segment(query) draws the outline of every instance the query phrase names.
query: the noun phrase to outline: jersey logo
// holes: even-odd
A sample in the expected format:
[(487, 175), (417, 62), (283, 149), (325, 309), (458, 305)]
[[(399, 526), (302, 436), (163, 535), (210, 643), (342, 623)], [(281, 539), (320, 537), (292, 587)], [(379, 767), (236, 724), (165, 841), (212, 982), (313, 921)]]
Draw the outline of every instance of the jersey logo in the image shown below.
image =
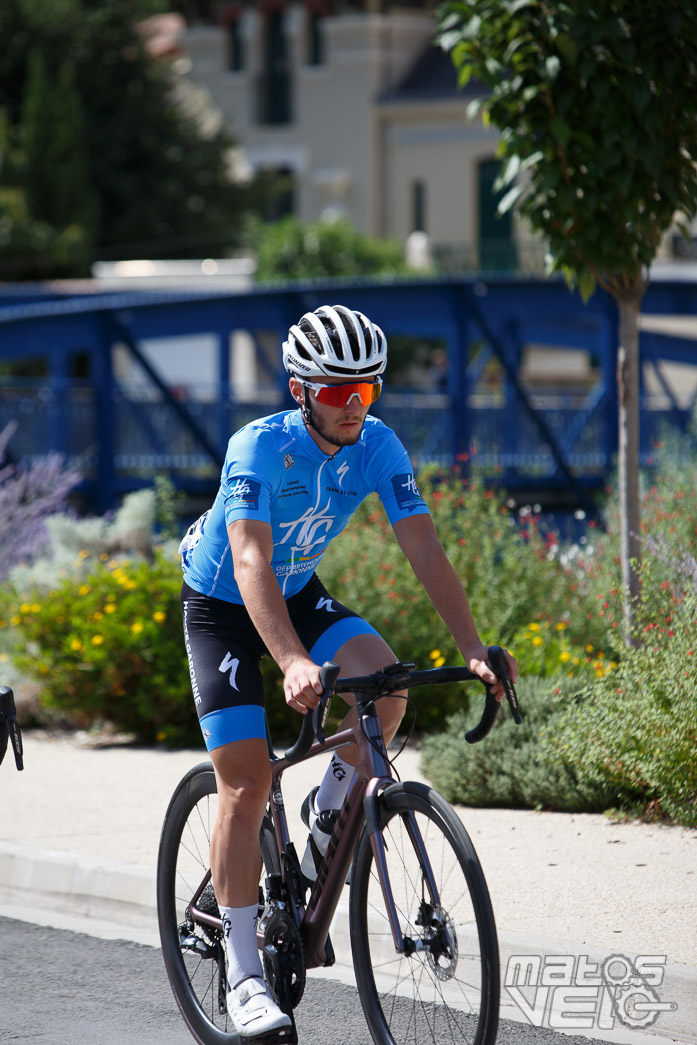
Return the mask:
[(261, 485), (259, 481), (246, 477), (241, 477), (234, 480), (229, 489), (226, 499), (226, 506), (230, 509), (235, 509), (258, 510)]
[(230, 679), (229, 677), (230, 686), (240, 692), (236, 684), (236, 674), (240, 663), (239, 658), (232, 658), (230, 653), (227, 652), (224, 659), (221, 663), (218, 670), (222, 673), (226, 673), (230, 669)]
[(331, 530), (336, 516), (328, 514), (331, 504), (329, 500), (324, 508), (317, 510), (316, 506), (310, 507), (300, 518), (288, 523), (281, 523), (280, 528), (287, 531), (280, 544), (284, 544), (293, 539), (296, 548), (307, 554), (317, 545), (325, 543), (327, 535)]
[(410, 513), (417, 508), (425, 504), (416, 484), (413, 473), (404, 473), (392, 477), (392, 484), (393, 490), (399, 509)]
[(318, 610), (325, 609), (329, 612), (337, 612), (335, 608), (333, 607), (331, 598), (321, 598), (317, 604), (316, 609)]
[(294, 457), (289, 453), (284, 456), (284, 465), (287, 471), (295, 464)]
[(339, 486), (341, 487), (344, 478), (348, 472), (350, 467), (348, 463), (344, 462), (337, 470), (337, 474), (339, 481)]

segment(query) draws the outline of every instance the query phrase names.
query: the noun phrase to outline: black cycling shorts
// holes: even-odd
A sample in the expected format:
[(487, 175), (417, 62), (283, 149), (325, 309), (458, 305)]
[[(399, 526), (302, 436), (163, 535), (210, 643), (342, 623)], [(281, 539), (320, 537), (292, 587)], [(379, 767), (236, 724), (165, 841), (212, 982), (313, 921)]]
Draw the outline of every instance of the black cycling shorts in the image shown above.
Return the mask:
[[(192, 688), (204, 740), (209, 751), (235, 740), (266, 737), (263, 684), (259, 663), (268, 652), (244, 606), (200, 594), (184, 582), (181, 595), (182, 601), (184, 632)], [(319, 664), (332, 659), (340, 647), (351, 638), (360, 634), (377, 633), (366, 621), (331, 597), (317, 576), (313, 575), (302, 591), (290, 597), (286, 602), (291, 621), (312, 660)]]

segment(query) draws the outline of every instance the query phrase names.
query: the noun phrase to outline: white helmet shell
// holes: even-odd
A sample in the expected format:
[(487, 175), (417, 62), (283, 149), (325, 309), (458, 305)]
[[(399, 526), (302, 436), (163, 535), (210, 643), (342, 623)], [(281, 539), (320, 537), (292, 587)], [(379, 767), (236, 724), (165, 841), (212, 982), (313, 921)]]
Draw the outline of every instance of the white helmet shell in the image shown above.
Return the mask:
[(290, 328), (288, 339), (283, 345), (283, 365), (290, 374), (300, 377), (340, 376), (361, 378), (375, 376), (384, 371), (387, 359), (387, 344), (384, 332), (363, 314), (340, 305), (324, 306), (303, 315), (298, 323)]

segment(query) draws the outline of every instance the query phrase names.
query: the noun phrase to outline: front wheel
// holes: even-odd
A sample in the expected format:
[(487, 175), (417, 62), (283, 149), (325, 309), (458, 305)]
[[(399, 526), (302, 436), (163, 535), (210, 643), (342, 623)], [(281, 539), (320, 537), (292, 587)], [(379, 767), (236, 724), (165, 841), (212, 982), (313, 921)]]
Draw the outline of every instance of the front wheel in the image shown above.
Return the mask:
[(497, 1033), (500, 989), (498, 944), (492, 908), (481, 866), (466, 830), (448, 803), (436, 792), (423, 784), (405, 783), (389, 787), (378, 799), (389, 881), (405, 946), (397, 953), (368, 832), (364, 831), (355, 859), (350, 897), (350, 932), (357, 986), (369, 1030), (376, 1045), (400, 1045), (407, 1042), (430, 1043), (454, 1042), (464, 1045), (493, 1045)]
[[(188, 907), (208, 874), (210, 837), (217, 813), (217, 792), (214, 772), (210, 763), (202, 763), (186, 774), (175, 791), (166, 814), (161, 835), (157, 872), (157, 896), (158, 918), (163, 957), (168, 977), (180, 1011), (195, 1040), (201, 1045), (238, 1045), (240, 1038), (235, 1032), (226, 1007), (227, 978), (225, 949), (221, 931), (193, 921)], [(265, 819), (261, 833), (262, 856), (266, 875), (279, 870), (278, 853), (270, 823)], [(199, 908), (219, 917), (213, 882), (209, 880), (198, 903)]]

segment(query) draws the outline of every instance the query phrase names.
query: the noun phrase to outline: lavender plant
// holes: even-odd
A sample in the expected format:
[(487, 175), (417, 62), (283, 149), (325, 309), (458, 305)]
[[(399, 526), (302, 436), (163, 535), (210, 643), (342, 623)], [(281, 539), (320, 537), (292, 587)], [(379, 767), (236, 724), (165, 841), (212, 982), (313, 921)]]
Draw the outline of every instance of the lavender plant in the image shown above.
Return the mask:
[(18, 563), (28, 562), (43, 552), (48, 540), (45, 520), (63, 508), (68, 495), (81, 479), (79, 472), (66, 466), (63, 457), (57, 454), (49, 454), (27, 465), (15, 465), (7, 460), (7, 446), (17, 427), (16, 422), (11, 422), (0, 433), (0, 581), (4, 580)]

